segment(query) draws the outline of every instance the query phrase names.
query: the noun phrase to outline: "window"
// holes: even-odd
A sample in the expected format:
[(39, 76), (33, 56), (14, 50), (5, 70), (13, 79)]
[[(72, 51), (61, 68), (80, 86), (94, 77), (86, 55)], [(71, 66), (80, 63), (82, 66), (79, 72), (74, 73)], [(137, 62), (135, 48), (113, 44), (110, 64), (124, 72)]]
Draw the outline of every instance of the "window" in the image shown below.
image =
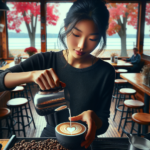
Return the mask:
[[(63, 22), (66, 16), (66, 14), (69, 10), (72, 4), (72, 2), (67, 2), (69, 3), (47, 3), (47, 51), (58, 51), (63, 49), (58, 42), (58, 34), (60, 29), (64, 24)], [(52, 10), (53, 8), (53, 12)], [(51, 18), (50, 16), (51, 14)], [(51, 13), (52, 12), (54, 13)], [(56, 17), (53, 17), (54, 16)]]
[(8, 43), (9, 57), (14, 57), (18, 55), (19, 54), (24, 57), (29, 56), (24, 51), (25, 48), (30, 47), (35, 47), (38, 51), (39, 52), (41, 51), (41, 47), (40, 28), (40, 3), (32, 2), (7, 2), (7, 6), (9, 7), (10, 11), (7, 11), (7, 15)]
[(104, 57), (110, 57), (110, 54), (113, 53), (117, 53), (119, 57), (120, 56), (126, 56), (130, 57), (133, 53), (133, 47), (137, 46), (136, 45), (137, 26), (138, 14), (138, 3), (108, 3), (106, 5), (110, 13), (109, 27), (107, 31), (107, 45), (104, 52), (99, 56)]
[(144, 39), (143, 54), (148, 55), (150, 56), (150, 3), (149, 1), (146, 5), (145, 20), (145, 24)]

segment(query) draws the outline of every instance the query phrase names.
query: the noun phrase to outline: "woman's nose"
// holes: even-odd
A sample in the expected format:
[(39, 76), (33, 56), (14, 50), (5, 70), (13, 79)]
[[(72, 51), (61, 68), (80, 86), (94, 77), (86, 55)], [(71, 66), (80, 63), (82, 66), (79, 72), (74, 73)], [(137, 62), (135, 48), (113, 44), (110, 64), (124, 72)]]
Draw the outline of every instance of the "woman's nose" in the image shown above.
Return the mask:
[(86, 44), (86, 40), (83, 38), (81, 39), (80, 39), (78, 43), (78, 47), (82, 49), (85, 48)]

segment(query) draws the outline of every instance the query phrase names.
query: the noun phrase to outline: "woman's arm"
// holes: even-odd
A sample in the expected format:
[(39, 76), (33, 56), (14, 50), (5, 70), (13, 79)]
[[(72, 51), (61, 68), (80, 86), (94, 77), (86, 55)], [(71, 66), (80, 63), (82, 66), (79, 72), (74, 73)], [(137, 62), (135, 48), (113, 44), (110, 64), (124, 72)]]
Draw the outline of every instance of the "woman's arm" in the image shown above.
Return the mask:
[(21, 84), (26, 83), (32, 82), (32, 77), (31, 79), (32, 75), (32, 73), (30, 70), (29, 72), (25, 72), (15, 73), (7, 73), (4, 77), (4, 83), (5, 87), (9, 89), (10, 88), (12, 88), (16, 86)]

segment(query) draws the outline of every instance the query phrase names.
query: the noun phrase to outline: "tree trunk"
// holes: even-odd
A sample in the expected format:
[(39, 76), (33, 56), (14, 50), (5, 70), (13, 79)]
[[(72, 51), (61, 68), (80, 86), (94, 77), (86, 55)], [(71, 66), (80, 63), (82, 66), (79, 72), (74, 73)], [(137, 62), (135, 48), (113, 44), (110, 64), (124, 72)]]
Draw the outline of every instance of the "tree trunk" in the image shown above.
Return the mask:
[[(28, 33), (30, 40), (30, 46), (35, 47), (35, 36), (37, 21), (37, 16), (36, 14), (35, 23), (35, 27), (34, 24), (34, 18), (33, 20), (34, 17), (32, 13), (31, 18), (31, 29), (29, 25), (25, 20), (25, 24), (27, 28)], [(26, 16), (26, 12), (24, 10), (23, 14), (24, 18)]]
[[(33, 36), (33, 35), (28, 37), (30, 37), (30, 46), (35, 47), (35, 35)], [(33, 34), (33, 33), (32, 32), (32, 34)]]
[(127, 55), (126, 44), (126, 33), (122, 35), (121, 34), (120, 40), (121, 38), (121, 55), (119, 56), (129, 56)]
[(118, 34), (121, 39), (121, 55), (119, 56), (127, 56), (126, 41), (126, 26), (128, 13), (126, 13), (122, 20), (123, 20), (122, 22), (120, 17), (118, 20), (117, 19), (119, 26), (120, 24), (121, 28), (118, 33)]

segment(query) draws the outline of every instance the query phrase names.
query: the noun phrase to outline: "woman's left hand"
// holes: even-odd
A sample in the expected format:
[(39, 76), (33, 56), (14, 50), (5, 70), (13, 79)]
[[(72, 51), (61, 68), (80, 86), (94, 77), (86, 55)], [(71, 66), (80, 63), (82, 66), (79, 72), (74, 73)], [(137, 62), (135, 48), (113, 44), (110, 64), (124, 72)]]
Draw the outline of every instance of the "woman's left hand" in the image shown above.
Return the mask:
[[(71, 121), (76, 121), (80, 120), (84, 122), (86, 122), (86, 123), (88, 126), (88, 130), (85, 136), (85, 142), (84, 140), (81, 144), (81, 147), (85, 146), (85, 148), (88, 148), (95, 138), (95, 134), (96, 134), (97, 127), (95, 123), (95, 120), (93, 118), (95, 117), (91, 117), (95, 114), (94, 113), (92, 110), (87, 110), (89, 111), (85, 111), (77, 116), (71, 117)], [(70, 121), (70, 116), (69, 119)]]

